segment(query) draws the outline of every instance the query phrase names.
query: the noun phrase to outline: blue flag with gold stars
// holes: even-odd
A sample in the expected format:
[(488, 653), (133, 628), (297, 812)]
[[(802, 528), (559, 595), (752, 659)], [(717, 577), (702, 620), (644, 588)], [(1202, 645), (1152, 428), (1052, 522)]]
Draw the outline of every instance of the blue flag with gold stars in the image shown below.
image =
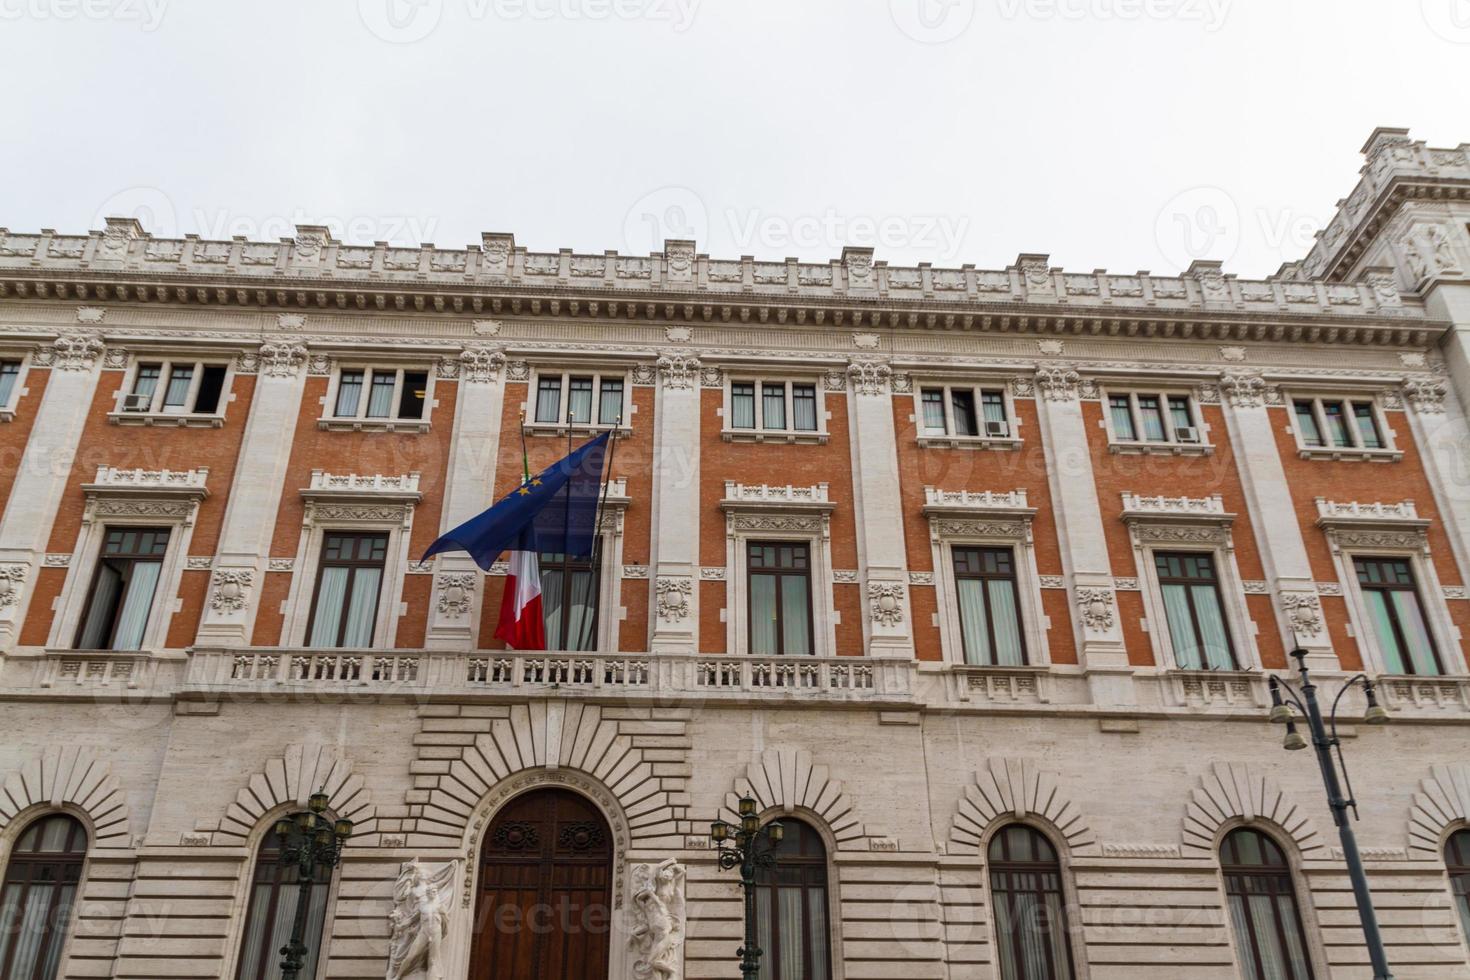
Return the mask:
[(482, 513), (445, 533), (428, 547), (420, 561), (442, 552), (466, 551), (481, 569), (487, 571), (505, 550), (528, 550), (581, 557), (592, 556), (605, 454), (611, 433), (604, 432), (524, 483)]

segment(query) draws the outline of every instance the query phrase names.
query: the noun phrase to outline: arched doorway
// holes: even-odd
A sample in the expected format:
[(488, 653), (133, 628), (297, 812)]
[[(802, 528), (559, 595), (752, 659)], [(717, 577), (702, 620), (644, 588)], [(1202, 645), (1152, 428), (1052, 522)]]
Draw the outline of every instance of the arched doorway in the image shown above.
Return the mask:
[(594, 980), (608, 976), (612, 903), (613, 837), (605, 819), (590, 801), (578, 794), (562, 789), (543, 789), (517, 797), (499, 811), (482, 845), (469, 980)]

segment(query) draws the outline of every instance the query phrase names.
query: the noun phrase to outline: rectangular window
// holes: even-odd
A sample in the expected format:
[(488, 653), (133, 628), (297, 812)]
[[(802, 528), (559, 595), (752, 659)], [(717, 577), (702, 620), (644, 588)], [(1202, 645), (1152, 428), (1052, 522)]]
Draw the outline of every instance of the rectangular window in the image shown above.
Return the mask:
[(755, 416), (755, 384), (750, 382), (737, 382), (732, 384), (731, 394), (732, 404), (731, 426), (735, 428), (754, 429), (756, 425)]
[(131, 391), (123, 398), (122, 411), (126, 413), (216, 414), (219, 410), (226, 374), (225, 365), (211, 365), (198, 362), (158, 362), (138, 364)]
[(1317, 423), (1312, 401), (1303, 401), (1299, 400), (1294, 402), (1294, 410), (1297, 422), (1297, 429), (1303, 445), (1311, 447), (1319, 447), (1324, 444), (1320, 428)]
[(966, 389), (951, 389), (951, 404), (955, 436), (974, 436), (979, 434), (976, 420), (974, 392)]
[(1151, 395), (1139, 395), (1136, 400), (1142, 424), (1143, 438), (1147, 441), (1167, 441), (1165, 425), (1159, 398)]
[(1322, 406), (1326, 431), (1332, 446), (1346, 447), (1352, 444), (1343, 404), (1339, 402), (1325, 402)]
[(1309, 449), (1338, 449), (1385, 450), (1390, 448), (1379, 423), (1377, 410), (1373, 401), (1317, 398), (1293, 399), (1292, 405), (1296, 431), (1301, 447)]
[(227, 370), (223, 365), (205, 365), (196, 392), (193, 409), (196, 413), (211, 414), (218, 412)]
[(388, 538), (387, 534), (329, 532), (325, 536), (308, 634), (308, 645), (314, 647), (371, 647), (380, 589), (384, 572)]
[(958, 547), (953, 549), (953, 560), (959, 608), (962, 643), (966, 663), (976, 665), (1021, 665), (1027, 661), (1019, 613), (1019, 598), (1012, 550), (1001, 548)]
[(340, 374), (335, 413), (337, 417), (357, 417), (361, 398), (365, 374), (363, 370), (344, 370)]
[(405, 372), (402, 377), (402, 383), (399, 399), (398, 418), (418, 420), (423, 418), (427, 392), (427, 372)]
[(597, 647), (598, 568), (601, 557), (600, 540), (592, 557), (566, 557), (560, 554), (542, 553), (539, 559), (547, 650), (592, 651)]
[(1226, 623), (1213, 557), (1205, 553), (1161, 553), (1155, 553), (1155, 564), (1165, 609), (1170, 639), (1177, 665), (1184, 669), (1232, 670), (1236, 667), (1232, 643)]
[(923, 427), (926, 432), (936, 434), (947, 434), (948, 430), (946, 419), (945, 404), (945, 393), (943, 389), (927, 388), (921, 390), (921, 404), (923, 419)]
[(164, 410), (182, 410), (186, 408), (188, 395), (193, 381), (194, 369), (193, 365), (176, 365), (171, 367), (168, 384), (165, 393), (163, 403)]
[(1144, 392), (1115, 394), (1108, 395), (1108, 420), (1111, 426), (1113, 441), (1122, 443), (1203, 444), (1202, 433), (1191, 398), (1186, 395)]
[(610, 378), (603, 378), (600, 382), (599, 423), (604, 426), (612, 426), (621, 424), (624, 412), (624, 383), (622, 379)]
[(390, 416), (394, 400), (395, 385), (397, 380), (395, 372), (371, 371), (372, 377), (367, 412), (368, 418), (386, 418)]
[(592, 422), (592, 406), (594, 386), (594, 379), (590, 377), (570, 377), (568, 387), (568, 418), (571, 423), (587, 425)]
[(20, 372), (21, 365), (20, 361), (0, 361), (0, 409), (9, 406), (14, 395)]
[(568, 373), (538, 373), (536, 380), (536, 393), (533, 418), (536, 423), (548, 425), (566, 425), (582, 427), (624, 425), (625, 404), (625, 377), (621, 374), (576, 375)]
[(762, 428), (782, 430), (787, 428), (786, 421), (786, 385), (782, 383), (777, 384), (761, 382), (762, 398)]
[(1383, 653), (1385, 671), (1396, 674), (1415, 674), (1436, 675), (1442, 673), (1436, 648), (1424, 617), (1411, 566), (1407, 560), (1386, 558), (1354, 558), (1354, 568), (1375, 636)]
[(561, 378), (557, 377), (542, 377), (538, 379), (537, 399), (534, 417), (536, 422), (549, 423), (556, 423), (560, 421), (561, 392)]
[(1377, 424), (1372, 404), (1363, 402), (1353, 402), (1352, 409), (1360, 445), (1370, 449), (1383, 448), (1383, 442)]
[(1003, 393), (991, 390), (981, 391), (982, 418), (985, 426), (985, 435), (990, 436), (996, 435), (1009, 436), (1009, 430)]
[(99, 650), (140, 650), (170, 535), (169, 530), (160, 528), (109, 528), (105, 530), (104, 541), (76, 643), (76, 649)]
[(793, 412), (793, 428), (799, 431), (818, 431), (816, 390), (814, 385), (806, 384), (793, 384), (791, 388)]
[(970, 438), (1006, 439), (1012, 436), (1003, 390), (965, 386), (921, 387), (919, 397), (922, 418), (921, 435), (940, 436), (952, 434), (957, 437)]
[(776, 381), (732, 380), (730, 384), (727, 429), (763, 431), (817, 433), (821, 430), (817, 387), (810, 383)]
[(810, 549), (807, 544), (786, 542), (752, 543), (747, 544), (750, 652), (758, 656), (812, 654), (812, 623)]
[(1118, 440), (1127, 441), (1134, 441), (1137, 437), (1132, 415), (1130, 397), (1125, 395), (1121, 396), (1114, 395), (1109, 398), (1110, 413), (1115, 436)]
[(343, 368), (339, 374), (333, 417), (351, 419), (360, 418), (385, 421), (399, 420), (416, 421), (423, 419), (427, 404), (428, 372), (393, 368), (353, 369)]

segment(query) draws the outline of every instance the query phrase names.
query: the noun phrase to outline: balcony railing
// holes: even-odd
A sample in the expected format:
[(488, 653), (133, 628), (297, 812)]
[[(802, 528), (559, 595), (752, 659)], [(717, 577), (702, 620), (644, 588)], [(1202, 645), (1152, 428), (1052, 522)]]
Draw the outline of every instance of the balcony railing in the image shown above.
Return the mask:
[(285, 648), (202, 649), (192, 652), (184, 688), (193, 693), (249, 694), (294, 693), (464, 695), (491, 693), (715, 698), (739, 699), (748, 697), (854, 701), (908, 700), (912, 698), (914, 663), (856, 657), (758, 657), (752, 656), (496, 651), (452, 652), (420, 650), (332, 650)]

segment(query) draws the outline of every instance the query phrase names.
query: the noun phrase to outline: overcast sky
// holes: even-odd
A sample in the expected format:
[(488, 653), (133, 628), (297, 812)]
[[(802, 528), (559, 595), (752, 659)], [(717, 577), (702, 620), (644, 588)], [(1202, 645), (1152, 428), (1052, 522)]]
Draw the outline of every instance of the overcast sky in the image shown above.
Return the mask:
[(529, 248), (645, 253), (668, 237), (692, 237), (713, 256), (828, 260), (846, 243), (872, 246), (889, 262), (1005, 267), (1021, 252), (1044, 252), (1069, 269), (1174, 272), (1196, 257), (1219, 259), (1240, 276), (1262, 276), (1301, 254), (1357, 178), (1360, 146), (1376, 125), (1404, 126), (1436, 147), (1470, 141), (1470, 0), (0, 0), (0, 54), (9, 93), (0, 144), (1, 227), (83, 233), (109, 214), (136, 214), (153, 233), (284, 238), (296, 222), (327, 224), (348, 241), (466, 246), (484, 231), (510, 231)]

